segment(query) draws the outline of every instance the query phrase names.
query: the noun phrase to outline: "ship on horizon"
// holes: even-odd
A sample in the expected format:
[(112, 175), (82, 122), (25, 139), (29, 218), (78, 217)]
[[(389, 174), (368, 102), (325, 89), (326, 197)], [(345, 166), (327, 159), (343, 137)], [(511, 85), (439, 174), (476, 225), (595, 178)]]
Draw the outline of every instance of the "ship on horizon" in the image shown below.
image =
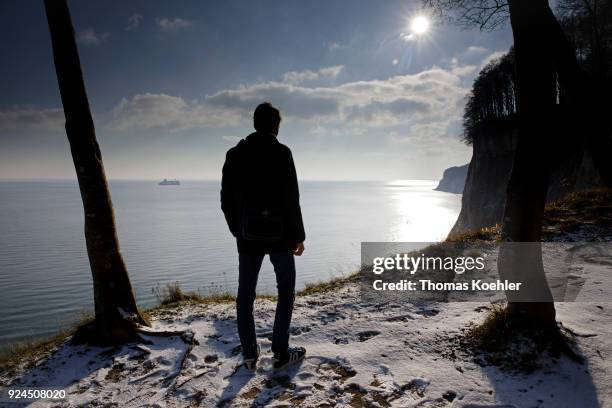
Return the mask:
[(157, 184), (161, 186), (174, 185), (180, 185), (180, 181), (176, 179), (172, 180), (171, 178), (170, 180), (165, 178), (160, 182)]

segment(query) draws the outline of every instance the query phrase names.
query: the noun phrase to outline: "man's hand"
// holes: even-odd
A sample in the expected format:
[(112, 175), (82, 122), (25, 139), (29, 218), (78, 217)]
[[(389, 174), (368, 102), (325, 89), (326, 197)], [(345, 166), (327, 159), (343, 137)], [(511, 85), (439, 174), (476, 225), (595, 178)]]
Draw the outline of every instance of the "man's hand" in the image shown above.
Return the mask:
[(301, 256), (304, 251), (305, 247), (303, 242), (301, 242), (296, 244), (294, 250), (293, 249), (293, 254), (297, 256)]

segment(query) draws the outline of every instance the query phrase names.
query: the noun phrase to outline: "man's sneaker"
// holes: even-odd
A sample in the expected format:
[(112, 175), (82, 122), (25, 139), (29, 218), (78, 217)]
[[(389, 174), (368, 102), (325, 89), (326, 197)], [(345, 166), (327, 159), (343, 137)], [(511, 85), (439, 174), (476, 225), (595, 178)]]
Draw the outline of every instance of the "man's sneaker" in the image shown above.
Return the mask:
[(274, 353), (273, 364), (274, 369), (281, 369), (298, 362), (303, 360), (305, 356), (306, 352), (305, 348), (301, 347), (289, 347), (286, 353)]
[(257, 349), (255, 354), (251, 356), (244, 356), (243, 359), (243, 363), (246, 369), (253, 371), (256, 369), (256, 366), (260, 353), (261, 350), (259, 345), (257, 345)]

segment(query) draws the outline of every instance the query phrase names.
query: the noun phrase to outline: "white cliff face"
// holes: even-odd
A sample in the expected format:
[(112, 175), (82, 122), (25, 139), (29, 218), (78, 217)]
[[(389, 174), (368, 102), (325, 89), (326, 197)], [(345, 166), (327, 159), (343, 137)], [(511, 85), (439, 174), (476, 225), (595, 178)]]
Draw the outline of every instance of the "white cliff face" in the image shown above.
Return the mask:
[(466, 164), (462, 166), (456, 166), (448, 168), (443, 172), (443, 176), (435, 190), (457, 194), (463, 193), (465, 183), (469, 164)]
[(488, 136), (474, 138), (473, 146), (473, 155), (469, 165), (465, 186), (463, 193), (461, 211), (456, 223), (450, 233), (455, 234), (496, 224), (501, 220), (504, 208), (506, 187), (510, 174), (516, 141), (516, 132), (503, 132), (494, 137)]

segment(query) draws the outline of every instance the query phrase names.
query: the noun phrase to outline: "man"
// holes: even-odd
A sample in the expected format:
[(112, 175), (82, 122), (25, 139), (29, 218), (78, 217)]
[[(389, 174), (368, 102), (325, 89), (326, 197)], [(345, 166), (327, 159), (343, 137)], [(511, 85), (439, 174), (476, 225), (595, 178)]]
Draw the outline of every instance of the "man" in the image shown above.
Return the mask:
[(221, 196), (221, 206), (231, 233), (236, 237), (239, 256), (239, 284), (237, 300), (237, 322), (244, 363), (248, 369), (254, 370), (260, 353), (256, 337), (253, 310), (258, 276), (264, 256), (268, 254), (276, 275), (278, 297), (273, 330), (272, 346), (274, 368), (279, 369), (304, 359), (305, 349), (301, 347), (289, 347), (289, 329), (293, 309), (296, 269), (293, 255), (300, 256), (303, 252), (305, 235), (299, 201), (299, 191), (295, 167), (290, 149), (277, 140), (281, 119), (280, 111), (268, 103), (263, 103), (256, 108), (254, 114), (254, 132), (228, 151), (223, 169)]

